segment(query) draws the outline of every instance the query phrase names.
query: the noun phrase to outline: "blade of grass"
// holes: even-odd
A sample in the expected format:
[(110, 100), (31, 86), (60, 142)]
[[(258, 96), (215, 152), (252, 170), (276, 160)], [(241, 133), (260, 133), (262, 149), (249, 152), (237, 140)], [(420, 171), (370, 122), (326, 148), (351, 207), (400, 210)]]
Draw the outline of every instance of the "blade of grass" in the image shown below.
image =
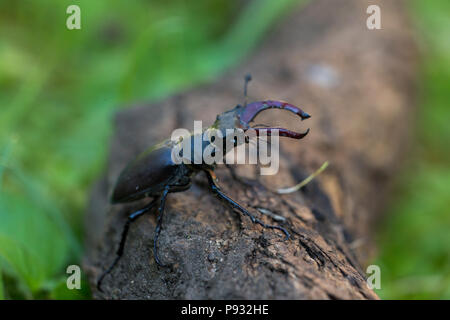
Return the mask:
[(328, 161), (325, 161), (320, 168), (310, 175), (305, 179), (298, 184), (292, 187), (286, 188), (277, 189), (276, 192), (280, 194), (287, 194), (295, 192), (299, 190), (311, 181), (316, 177), (328, 167), (329, 163)]
[(24, 187), (25, 193), (30, 201), (40, 206), (49, 219), (58, 225), (69, 242), (72, 252), (77, 258), (81, 256), (82, 249), (80, 244), (73, 232), (71, 228), (65, 219), (62, 213), (50, 201), (42, 192), (42, 186), (30, 176), (25, 174), (22, 170), (15, 169), (11, 169), (14, 174), (19, 180)]

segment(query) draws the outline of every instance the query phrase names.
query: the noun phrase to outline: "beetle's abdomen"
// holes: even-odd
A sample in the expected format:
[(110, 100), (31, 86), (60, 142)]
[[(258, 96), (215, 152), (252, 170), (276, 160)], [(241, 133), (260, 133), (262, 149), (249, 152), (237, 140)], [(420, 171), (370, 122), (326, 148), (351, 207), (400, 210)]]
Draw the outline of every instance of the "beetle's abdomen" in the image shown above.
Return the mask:
[(123, 170), (119, 177), (113, 192), (111, 203), (116, 203), (134, 201), (142, 198), (148, 195), (157, 195), (163, 190), (165, 186), (172, 183), (177, 177), (177, 173), (180, 168), (172, 161), (171, 154), (171, 148), (167, 146), (163, 146), (154, 149), (150, 149), (142, 153)]

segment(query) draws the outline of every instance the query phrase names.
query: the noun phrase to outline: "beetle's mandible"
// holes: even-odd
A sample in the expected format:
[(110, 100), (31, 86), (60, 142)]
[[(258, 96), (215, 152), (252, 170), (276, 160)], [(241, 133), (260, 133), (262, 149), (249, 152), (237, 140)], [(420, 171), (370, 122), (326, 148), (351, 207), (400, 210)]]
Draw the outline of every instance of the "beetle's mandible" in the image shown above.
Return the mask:
[[(174, 163), (172, 156), (172, 149), (177, 142), (167, 140), (150, 148), (142, 153), (121, 172), (112, 194), (111, 202), (115, 204), (136, 201), (147, 197), (152, 198), (151, 202), (143, 208), (129, 215), (124, 227), (116, 257), (108, 269), (98, 278), (97, 287), (101, 292), (101, 284), (105, 276), (110, 273), (122, 256), (130, 224), (138, 218), (156, 206), (158, 211), (157, 222), (155, 230), (153, 248), (154, 259), (158, 265), (163, 266), (158, 256), (158, 238), (160, 233), (166, 198), (169, 193), (180, 192), (189, 189), (192, 176), (202, 171), (206, 174), (211, 190), (221, 199), (228, 203), (232, 207), (250, 218), (252, 222), (260, 225), (265, 228), (282, 230), (289, 239), (289, 233), (283, 227), (266, 224), (252, 214), (246, 209), (228, 196), (221, 190), (216, 181), (216, 177), (213, 171), (215, 166), (204, 163), (196, 164)], [(303, 120), (311, 116), (294, 105), (285, 102), (273, 100), (265, 100), (237, 106), (233, 109), (218, 115), (213, 127), (223, 132), (229, 129), (240, 129), (245, 131), (251, 128), (257, 132), (264, 131), (269, 135), (275, 130), (281, 136), (296, 139), (302, 139), (308, 134), (309, 129), (303, 133), (299, 133), (283, 128), (274, 128), (266, 127), (256, 128), (250, 127), (250, 122), (262, 111), (272, 108), (287, 110), (299, 116)], [(252, 78), (248, 75), (245, 80), (244, 93), (246, 98), (247, 84)], [(235, 140), (234, 147), (239, 143)], [(225, 133), (222, 139), (227, 139)]]

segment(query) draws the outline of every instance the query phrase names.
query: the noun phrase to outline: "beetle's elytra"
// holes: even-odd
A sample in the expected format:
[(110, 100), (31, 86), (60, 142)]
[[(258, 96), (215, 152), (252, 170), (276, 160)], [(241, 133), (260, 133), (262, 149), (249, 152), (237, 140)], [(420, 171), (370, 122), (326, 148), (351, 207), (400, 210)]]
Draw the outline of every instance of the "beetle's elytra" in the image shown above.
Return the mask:
[[(147, 206), (129, 215), (123, 231), (116, 258), (111, 265), (100, 277), (97, 283), (97, 287), (101, 292), (101, 284), (103, 279), (114, 267), (122, 256), (130, 224), (142, 215), (150, 211), (156, 204), (158, 208), (157, 226), (155, 230), (153, 251), (155, 260), (158, 265), (163, 266), (158, 256), (157, 243), (161, 228), (165, 202), (169, 193), (184, 191), (190, 187), (192, 176), (202, 171), (206, 173), (211, 190), (220, 198), (242, 213), (250, 218), (253, 223), (257, 223), (266, 228), (282, 230), (289, 239), (289, 233), (283, 227), (266, 224), (254, 216), (245, 208), (225, 194), (216, 183), (216, 178), (213, 170), (216, 165), (175, 163), (172, 158), (172, 149), (177, 142), (167, 140), (148, 149), (127, 165), (120, 175), (113, 191), (111, 200), (114, 204), (134, 201), (148, 197), (153, 199)], [(266, 100), (238, 106), (218, 116), (213, 127), (223, 131), (236, 128), (244, 130), (253, 129), (258, 133), (263, 130), (269, 135), (276, 130), (280, 136), (296, 139), (301, 139), (307, 135), (310, 129), (304, 133), (297, 133), (284, 128), (251, 128), (249, 123), (262, 111), (270, 108), (285, 109), (297, 115), (303, 120), (310, 117), (307, 113), (295, 106), (285, 102), (273, 100)], [(245, 94), (248, 82), (250, 78), (246, 77)], [(225, 134), (223, 139), (227, 139)]]

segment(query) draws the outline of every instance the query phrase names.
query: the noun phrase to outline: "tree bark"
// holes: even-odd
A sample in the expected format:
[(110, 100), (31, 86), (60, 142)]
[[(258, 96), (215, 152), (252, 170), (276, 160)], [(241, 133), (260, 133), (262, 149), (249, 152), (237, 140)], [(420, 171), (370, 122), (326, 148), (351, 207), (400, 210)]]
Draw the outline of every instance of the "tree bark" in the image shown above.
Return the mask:
[[(86, 221), (88, 251), (84, 266), (89, 275), (95, 298), (120, 299), (378, 299), (377, 295), (367, 287), (363, 267), (374, 252), (370, 237), (373, 223), (389, 192), (389, 183), (399, 164), (407, 147), (409, 127), (413, 112), (416, 51), (402, 1), (381, 2), (382, 30), (368, 30), (366, 25), (368, 1), (317, 0), (294, 12), (276, 28), (250, 59), (215, 82), (156, 103), (134, 107), (118, 113), (106, 177), (97, 184), (93, 193)], [(311, 133), (300, 142), (281, 138), (281, 160), (279, 174), (262, 178), (251, 188), (234, 181), (227, 170), (221, 166), (216, 170), (220, 185), (227, 194), (248, 208), (267, 223), (283, 225), (292, 234), (292, 240), (284, 241), (280, 231), (264, 229), (233, 211), (213, 195), (203, 174), (197, 175), (189, 191), (169, 195), (159, 243), (161, 261), (174, 264), (172, 269), (158, 268), (154, 262), (152, 249), (156, 216), (155, 212), (143, 216), (131, 226), (123, 257), (114, 270), (104, 280), (102, 294), (94, 288), (97, 278), (113, 260), (127, 215), (143, 206), (148, 200), (125, 205), (110, 205), (107, 200), (118, 174), (129, 161), (146, 148), (170, 136), (175, 128), (193, 129), (193, 120), (202, 120), (205, 125), (212, 124), (216, 116), (242, 102), (243, 75), (250, 72), (254, 78), (249, 87), (250, 100), (277, 99), (288, 101), (302, 108), (313, 116), (301, 125), (311, 127)], [(329, 168), (300, 191), (286, 195), (276, 195), (268, 189), (294, 185), (318, 168), (327, 159), (330, 163)], [(299, 131), (299, 120), (286, 112), (270, 110), (257, 121), (275, 124)], [(275, 222), (255, 209), (263, 208), (284, 218), (284, 222)], [(237, 166), (238, 175), (254, 178), (252, 169)]]

